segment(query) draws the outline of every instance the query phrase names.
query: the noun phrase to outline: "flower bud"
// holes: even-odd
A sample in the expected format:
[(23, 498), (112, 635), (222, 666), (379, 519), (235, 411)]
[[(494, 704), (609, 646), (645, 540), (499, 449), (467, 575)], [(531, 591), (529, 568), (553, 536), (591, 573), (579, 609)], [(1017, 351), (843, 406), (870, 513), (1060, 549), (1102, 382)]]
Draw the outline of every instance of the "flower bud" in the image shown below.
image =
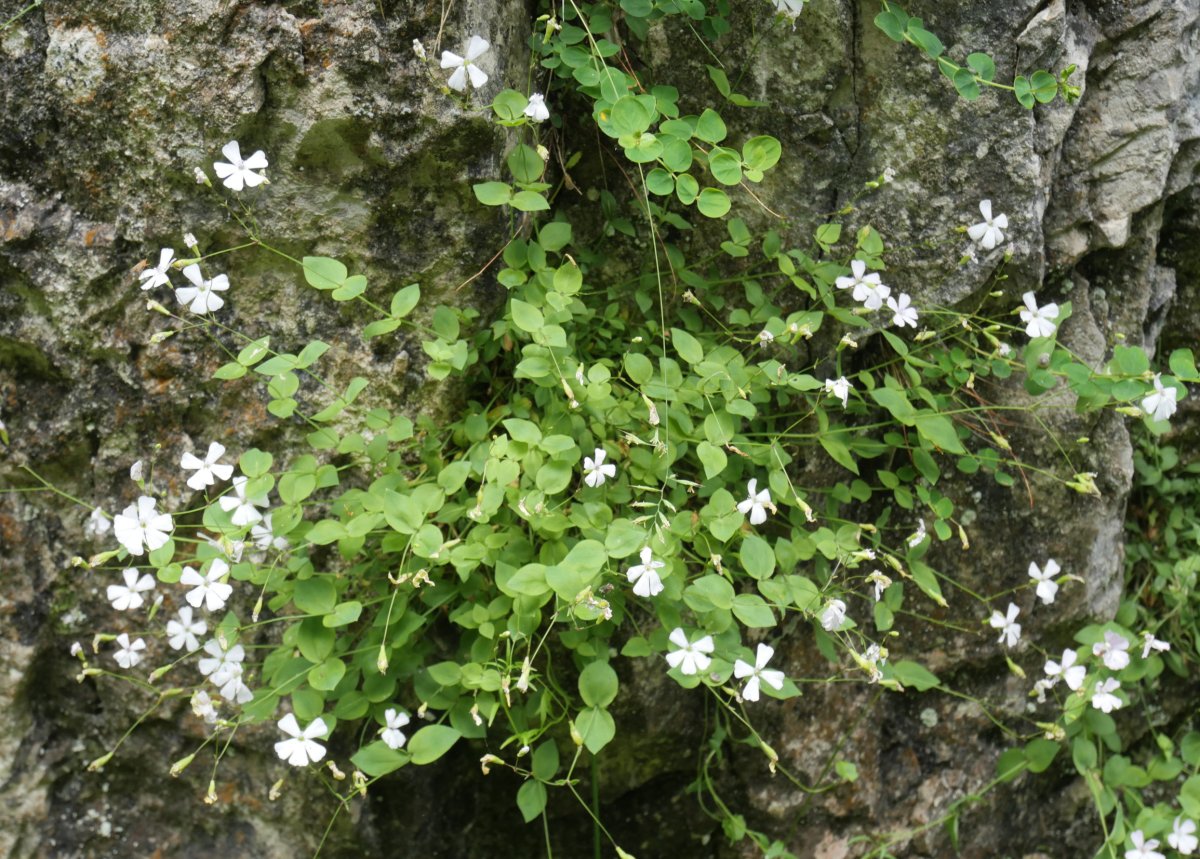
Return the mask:
[(271, 801), (276, 801), (282, 793), (282, 789), (285, 782), (285, 778), (280, 778), (274, 783), (272, 785), (268, 793), (268, 799)]
[(195, 757), (195, 753), (186, 756), (180, 759), (173, 764), (170, 769), (170, 775), (173, 777), (178, 777), (191, 763)]
[(87, 769), (90, 772), (96, 772), (102, 769), (112, 758), (114, 754), (112, 751), (94, 760), (88, 764)]

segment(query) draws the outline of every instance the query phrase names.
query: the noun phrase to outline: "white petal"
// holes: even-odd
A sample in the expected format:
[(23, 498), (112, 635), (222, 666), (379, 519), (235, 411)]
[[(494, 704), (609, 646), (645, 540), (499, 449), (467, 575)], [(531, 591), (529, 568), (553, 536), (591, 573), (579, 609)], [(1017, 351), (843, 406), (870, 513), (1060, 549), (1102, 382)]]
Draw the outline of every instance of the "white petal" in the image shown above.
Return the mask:
[(983, 199), (979, 205), (979, 209), (984, 219), (988, 221), (992, 220), (992, 207), (990, 199)]
[(246, 159), (243, 166), (247, 169), (252, 169), (256, 170), (268, 167), (268, 162), (267, 158), (262, 150), (258, 150)]
[(452, 89), (459, 92), (464, 92), (466, 88), (467, 78), (466, 66), (459, 66), (452, 74), (446, 84)]
[(466, 59), (471, 60), (475, 60), (488, 50), (490, 46), (486, 40), (477, 35), (473, 35), (469, 41), (466, 52)]
[(232, 164), (236, 165), (242, 161), (240, 151), (239, 143), (236, 141), (230, 141), (222, 147), (222, 153)]
[(466, 66), (466, 71), (470, 79), (471, 84), (476, 90), (481, 88), (487, 83), (489, 75), (476, 65), (472, 64)]

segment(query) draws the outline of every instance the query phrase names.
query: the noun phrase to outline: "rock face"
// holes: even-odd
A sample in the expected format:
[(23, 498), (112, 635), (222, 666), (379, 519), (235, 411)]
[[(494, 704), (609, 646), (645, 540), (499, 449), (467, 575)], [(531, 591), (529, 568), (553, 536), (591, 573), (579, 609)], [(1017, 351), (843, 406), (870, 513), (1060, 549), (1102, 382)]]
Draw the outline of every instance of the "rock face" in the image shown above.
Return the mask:
[[(420, 282), (426, 298), (488, 310), (493, 287), (485, 276), (460, 289), (504, 242), (506, 224), (474, 202), (468, 181), (495, 177), (507, 141), (495, 127), (440, 93), (412, 52), (413, 38), (455, 50), (474, 32), (490, 40), (488, 90), (525, 86), (530, 5), (516, 0), (464, 0), (448, 5), (416, 0), (266, 3), (247, 0), (47, 0), (0, 35), (0, 343), (0, 412), (13, 444), (0, 452), (0, 481), (28, 487), (27, 463), (71, 494), (114, 511), (132, 500), (127, 468), (137, 458), (169, 463), (210, 439), (286, 450), (291, 438), (263, 409), (260, 389), (203, 382), (222, 359), (213, 345), (185, 333), (151, 345), (167, 321), (146, 311), (132, 267), (192, 231), (204, 248), (226, 246), (240, 232), (193, 176), (230, 138), (270, 154), (270, 189), (252, 195), (264, 233), (283, 252), (336, 255), (377, 283)], [(777, 135), (789, 157), (762, 193), (798, 240), (888, 167), (896, 181), (857, 202), (852, 221), (876, 223), (891, 247), (889, 279), (928, 302), (964, 306), (1001, 287), (1005, 309), (1025, 290), (1075, 306), (1062, 337), (1078, 353), (1099, 364), (1116, 341), (1191, 345), (1200, 283), (1200, 103), (1197, 0), (910, 3), (956, 55), (991, 50), (1002, 77), (1075, 63), (1083, 98), (1026, 111), (1000, 92), (964, 103), (929, 63), (872, 27), (873, 4), (817, 0), (795, 27), (767, 28), (769, 3), (744, 3), (722, 48), (747, 95), (770, 105), (744, 114), (744, 129)], [(276, 802), (266, 794), (281, 773), (264, 733), (232, 748), (221, 768), (215, 805), (202, 804), (209, 777), (198, 762), (178, 781), (164, 775), (200, 730), (180, 702), (157, 711), (99, 775), (82, 768), (109, 748), (149, 701), (134, 687), (75, 681), (69, 643), (103, 624), (101, 582), (68, 561), (93, 549), (82, 538), (86, 509), (47, 494), (0, 494), (0, 855), (12, 857), (161, 855), (294, 857), (315, 850), (333, 805), (318, 784), (292, 777)], [(950, 696), (886, 695), (846, 683), (765, 710), (763, 729), (786, 765), (814, 784), (837, 744), (859, 766), (859, 783), (811, 797), (767, 773), (759, 751), (736, 752), (711, 773), (726, 802), (804, 857), (857, 856), (853, 835), (931, 822), (992, 777), (996, 753), (1009, 743), (978, 706)], [(1120, 591), (1123, 506), (1131, 475), (1129, 435), (1121, 421), (1052, 411), (1044, 417), (1061, 439), (1091, 438), (1070, 452), (1075, 470), (1097, 472), (1098, 500), (1033, 480), (1031, 495), (961, 479), (948, 489), (973, 544), (969, 553), (943, 543), (935, 562), (992, 591), (1023, 582), (1029, 560), (1052, 556), (1084, 579), (1062, 612), (1032, 618), (1025, 630), (1049, 648), (1086, 618), (1112, 615)], [(645, 704), (616, 713), (625, 738), (601, 772), (605, 823), (635, 855), (742, 856), (683, 789), (695, 779), (704, 703), (666, 684), (655, 667), (625, 665)], [(403, 771), (334, 821), (322, 855), (538, 856), (544, 836), (515, 815), (512, 781), (477, 774), (477, 750), (461, 748), (432, 771)], [(327, 360), (333, 380), (367, 374), (379, 398), (431, 411), (416, 343), (367, 348), (354, 334), (364, 319), (316, 295), (263, 251), (229, 255), (229, 324), (289, 347), (317, 337), (337, 345)], [(1064, 773), (993, 792), (961, 820), (963, 856), (1091, 855), (1087, 817), (1088, 792)], [(935, 635), (900, 626), (906, 652), (999, 712), (1021, 712), (1027, 696), (995, 653), (981, 660), (975, 632)], [(693, 39), (667, 29), (630, 58), (654, 66), (658, 80), (707, 99), (707, 75)], [(980, 198), (1009, 215), (1012, 256), (997, 287), (1001, 251), (959, 264), (966, 240), (952, 231), (973, 221)], [(591, 826), (577, 804), (553, 797), (555, 856), (591, 856)], [(1051, 444), (1037, 426), (1013, 425), (1010, 442), (1030, 462), (1051, 456)], [(905, 856), (951, 855), (940, 826), (895, 849)], [(785, 657), (798, 675), (822, 670), (810, 641), (797, 640)], [(186, 491), (166, 480), (173, 501)]]

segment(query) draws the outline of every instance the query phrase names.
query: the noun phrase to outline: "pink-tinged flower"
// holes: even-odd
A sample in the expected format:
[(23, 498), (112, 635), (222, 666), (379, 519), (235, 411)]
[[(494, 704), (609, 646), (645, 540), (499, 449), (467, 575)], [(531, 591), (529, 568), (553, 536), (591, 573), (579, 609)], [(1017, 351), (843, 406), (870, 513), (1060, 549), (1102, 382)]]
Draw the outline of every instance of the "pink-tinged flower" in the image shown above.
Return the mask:
[(1141, 830), (1134, 830), (1130, 835), (1130, 840), (1133, 845), (1133, 849), (1127, 850), (1124, 855), (1126, 859), (1165, 859), (1164, 855), (1156, 850), (1160, 842), (1156, 839), (1146, 839)]

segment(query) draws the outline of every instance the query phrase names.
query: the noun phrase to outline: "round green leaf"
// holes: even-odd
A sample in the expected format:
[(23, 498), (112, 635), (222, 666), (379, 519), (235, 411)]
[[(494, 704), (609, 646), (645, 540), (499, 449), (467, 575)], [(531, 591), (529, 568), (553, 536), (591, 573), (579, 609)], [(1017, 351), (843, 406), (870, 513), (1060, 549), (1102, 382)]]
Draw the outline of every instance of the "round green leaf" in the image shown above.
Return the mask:
[(410, 739), (407, 746), (412, 762), (417, 765), (426, 765), (439, 759), (454, 745), (461, 736), (460, 731), (445, 725), (428, 725), (418, 730)]
[(589, 664), (581, 673), (578, 683), (581, 697), (587, 706), (604, 708), (615, 699), (618, 689), (618, 679), (616, 673), (606, 661), (596, 661)]
[(701, 213), (710, 218), (720, 218), (729, 212), (731, 205), (729, 198), (724, 191), (714, 188), (706, 188), (701, 192), (696, 201), (697, 207)]

